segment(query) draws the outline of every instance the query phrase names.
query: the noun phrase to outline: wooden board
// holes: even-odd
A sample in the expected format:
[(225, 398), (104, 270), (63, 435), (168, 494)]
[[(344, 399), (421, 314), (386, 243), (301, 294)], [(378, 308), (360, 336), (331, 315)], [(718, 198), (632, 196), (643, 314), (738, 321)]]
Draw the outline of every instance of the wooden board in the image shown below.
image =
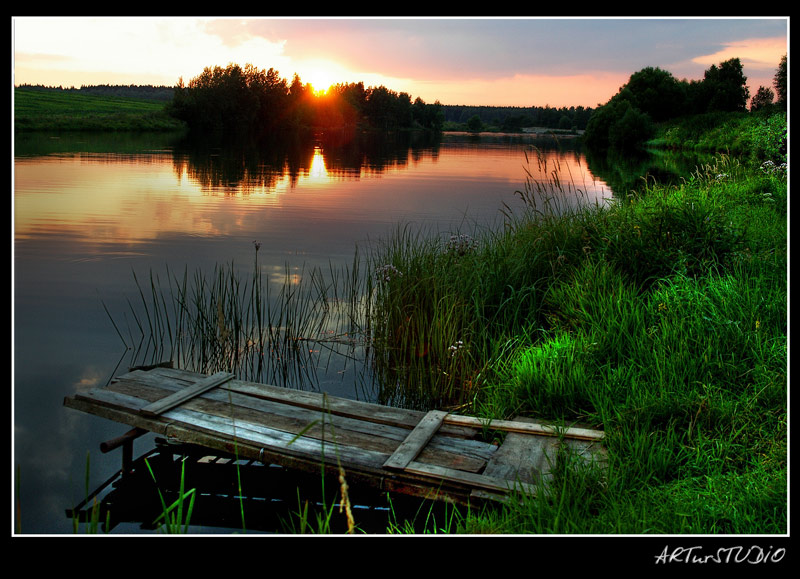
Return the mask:
[(233, 374), (225, 372), (220, 372), (203, 379), (192, 385), (150, 404), (139, 411), (143, 414), (150, 416), (155, 416), (163, 413), (197, 396), (234, 378)]
[(572, 427), (562, 428), (533, 422), (517, 420), (487, 420), (475, 417), (454, 415), (448, 415), (444, 421), (448, 424), (484, 428), (547, 436), (563, 436), (569, 438), (589, 440), (601, 440), (605, 437), (603, 431)]
[(531, 484), (546, 483), (552, 478), (551, 467), (555, 466), (560, 445), (558, 439), (545, 436), (532, 436), (515, 433), (509, 433), (500, 447), (487, 464), (484, 474), (492, 477)]
[(402, 470), (408, 466), (410, 462), (416, 458), (422, 451), (440, 427), (447, 413), (443, 411), (430, 411), (418, 424), (383, 465), (386, 468)]
[(505, 442), (500, 448), (481, 438), (485, 422), (452, 415), (442, 411), (419, 412), (238, 380), (223, 372), (211, 377), (170, 368), (155, 368), (121, 375), (105, 388), (92, 389), (64, 399), (67, 406), (185, 442), (236, 454), (240, 457), (319, 473), (320, 465), (334, 473), (344, 467), (349, 482), (367, 482), (387, 491), (395, 489), (423, 496), (433, 492), (446, 499), (467, 503), (477, 490), (493, 496), (518, 488), (532, 494), (546, 474), (545, 464), (567, 434), (579, 437), (569, 441), (580, 444), (589, 452), (602, 438), (602, 432), (574, 429), (567, 433), (524, 421), (493, 421), (490, 427), (508, 430)]

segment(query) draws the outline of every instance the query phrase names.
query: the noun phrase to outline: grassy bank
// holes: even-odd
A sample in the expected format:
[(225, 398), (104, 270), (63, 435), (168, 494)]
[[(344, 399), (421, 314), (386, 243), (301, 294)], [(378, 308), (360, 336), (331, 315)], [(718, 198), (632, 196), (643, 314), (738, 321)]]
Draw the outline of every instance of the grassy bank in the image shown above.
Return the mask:
[(101, 96), (73, 91), (45, 90), (33, 88), (14, 88), (14, 132), (27, 131), (166, 131), (179, 130), (183, 127), (179, 122), (167, 115), (164, 102), (152, 100), (110, 96)]
[(552, 211), (531, 193), (551, 190), (553, 200), (564, 195), (559, 183), (533, 184), (521, 195), (524, 208), (509, 219), (505, 230), (480, 237), (462, 236), (448, 240), (418, 239), (401, 231), (372, 257), (386, 275), (374, 311), (383, 324), (376, 334), (387, 343), (382, 367), (411, 403), (433, 407), (460, 407), (490, 418), (528, 417), (589, 425), (606, 430), (609, 461), (606, 473), (562, 469), (551, 492), (500, 513), (470, 516), (461, 527), (467, 532), (544, 533), (784, 533), (787, 528), (787, 189), (785, 171), (770, 165), (747, 167), (722, 154), (675, 187), (655, 186), (606, 208)]
[(787, 123), (787, 111), (771, 110), (752, 113), (716, 112), (679, 118), (659, 127), (656, 137), (650, 142), (648, 146), (691, 151), (721, 152), (739, 156), (758, 163), (768, 160), (779, 162), (778, 156), (786, 157)]

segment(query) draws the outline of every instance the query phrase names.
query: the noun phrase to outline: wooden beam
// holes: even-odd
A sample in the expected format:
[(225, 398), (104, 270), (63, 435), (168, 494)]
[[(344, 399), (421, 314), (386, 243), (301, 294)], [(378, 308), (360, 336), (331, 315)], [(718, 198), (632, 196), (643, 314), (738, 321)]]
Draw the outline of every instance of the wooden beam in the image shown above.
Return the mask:
[(535, 495), (537, 491), (537, 485), (515, 480), (507, 480), (479, 474), (469, 473), (450, 468), (437, 466), (413, 461), (405, 468), (405, 472), (447, 480), (453, 482), (480, 488), (488, 491), (503, 492), (518, 490), (530, 495)]
[(150, 404), (140, 410), (141, 414), (147, 416), (156, 416), (161, 414), (190, 399), (195, 397), (232, 379), (234, 374), (223, 372), (219, 372), (213, 375), (177, 392)]
[(385, 468), (401, 470), (405, 468), (410, 462), (414, 460), (434, 435), (439, 429), (447, 412), (434, 410), (427, 413), (420, 421), (417, 425), (384, 464)]
[(605, 437), (602, 431), (571, 427), (563, 428), (533, 423), (504, 420), (490, 420), (474, 417), (455, 415), (450, 414), (444, 419), (445, 423), (449, 424), (514, 432), (552, 436), (558, 436), (562, 435), (567, 438), (572, 438), (586, 440), (601, 440)]

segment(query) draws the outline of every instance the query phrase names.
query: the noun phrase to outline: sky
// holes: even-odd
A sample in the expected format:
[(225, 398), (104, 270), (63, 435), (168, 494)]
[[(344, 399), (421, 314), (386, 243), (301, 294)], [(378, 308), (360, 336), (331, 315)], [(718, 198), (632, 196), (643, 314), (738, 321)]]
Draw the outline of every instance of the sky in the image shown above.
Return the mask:
[(788, 53), (788, 17), (648, 18), (312, 18), (76, 17), (12, 17), (13, 85), (34, 84), (65, 87), (100, 84), (175, 85), (181, 78), (186, 84), (206, 67), (251, 64), (262, 71), (272, 68), (290, 83), (294, 74), (321, 90), (333, 83), (364, 82), (365, 86), (381, 86), (432, 102), (455, 105), (595, 107), (609, 101), (635, 72), (647, 67), (660, 67), (679, 79), (700, 80), (709, 67), (735, 57), (741, 59), (752, 97), (760, 86), (773, 88), (773, 79), (782, 56)]

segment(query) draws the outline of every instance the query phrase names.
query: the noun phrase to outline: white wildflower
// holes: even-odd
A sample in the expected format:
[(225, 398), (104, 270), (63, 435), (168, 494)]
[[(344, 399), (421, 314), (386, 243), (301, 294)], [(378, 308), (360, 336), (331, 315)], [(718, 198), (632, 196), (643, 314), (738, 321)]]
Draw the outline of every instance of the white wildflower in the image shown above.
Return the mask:
[(471, 238), (469, 235), (463, 234), (459, 235), (451, 235), (450, 239), (446, 245), (445, 250), (446, 253), (462, 256), (468, 252), (477, 248), (477, 241)]
[(402, 277), (402, 272), (397, 269), (394, 265), (385, 265), (378, 268), (375, 273), (376, 278), (383, 281), (388, 282), (397, 277)]
[(451, 345), (448, 349), (450, 352), (451, 357), (455, 356), (464, 346), (463, 341), (459, 340), (455, 344)]

